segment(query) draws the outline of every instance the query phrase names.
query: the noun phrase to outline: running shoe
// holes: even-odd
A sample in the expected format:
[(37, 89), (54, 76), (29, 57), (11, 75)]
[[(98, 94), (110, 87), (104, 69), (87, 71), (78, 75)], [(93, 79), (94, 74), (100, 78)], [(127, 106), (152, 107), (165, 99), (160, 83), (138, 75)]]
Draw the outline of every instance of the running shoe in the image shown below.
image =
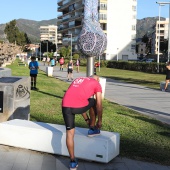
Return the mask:
[(71, 160), (69, 165), (70, 169), (71, 170), (76, 170), (78, 166), (78, 162), (77, 159), (73, 160), (74, 161)]
[(100, 135), (100, 129), (96, 128), (90, 128), (88, 132), (88, 137), (92, 137)]

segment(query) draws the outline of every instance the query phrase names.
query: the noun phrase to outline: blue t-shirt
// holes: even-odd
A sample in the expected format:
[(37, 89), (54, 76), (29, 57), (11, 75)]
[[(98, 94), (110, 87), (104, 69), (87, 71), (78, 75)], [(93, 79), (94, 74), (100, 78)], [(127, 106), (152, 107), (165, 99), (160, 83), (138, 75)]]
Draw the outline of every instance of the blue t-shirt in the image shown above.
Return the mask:
[(54, 66), (55, 64), (55, 60), (53, 58), (51, 61), (51, 66)]
[(29, 64), (30, 72), (30, 74), (38, 74), (38, 69), (39, 63), (37, 61), (33, 61), (32, 63), (32, 60)]

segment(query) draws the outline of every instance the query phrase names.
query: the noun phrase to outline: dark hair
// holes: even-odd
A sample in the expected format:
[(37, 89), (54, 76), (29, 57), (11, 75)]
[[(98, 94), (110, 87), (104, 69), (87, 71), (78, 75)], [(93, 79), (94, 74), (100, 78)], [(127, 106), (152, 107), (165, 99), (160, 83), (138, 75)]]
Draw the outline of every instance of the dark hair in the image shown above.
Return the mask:
[(35, 60), (36, 58), (37, 57), (33, 56), (32, 55), (31, 60)]

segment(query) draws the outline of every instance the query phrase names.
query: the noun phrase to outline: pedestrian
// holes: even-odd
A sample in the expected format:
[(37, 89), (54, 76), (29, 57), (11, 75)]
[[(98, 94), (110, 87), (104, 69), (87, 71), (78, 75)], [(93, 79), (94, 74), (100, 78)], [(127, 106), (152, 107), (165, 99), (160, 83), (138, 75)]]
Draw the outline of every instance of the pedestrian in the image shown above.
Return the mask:
[(46, 57), (43, 57), (43, 62), (45, 67)]
[(79, 72), (80, 60), (78, 58), (76, 61), (76, 68), (78, 74)]
[(48, 55), (47, 59), (47, 63), (49, 67), (50, 61), (50, 57)]
[(51, 67), (54, 67), (55, 65), (55, 57), (53, 57), (53, 59), (51, 61)]
[(64, 59), (62, 56), (59, 61), (60, 65), (60, 72), (62, 70), (63, 72)]
[[(99, 77), (95, 75), (91, 77), (81, 77), (74, 80), (69, 87), (64, 96), (62, 102), (62, 111), (65, 124), (66, 128), (66, 143), (67, 147), (70, 157), (70, 165), (69, 163), (70, 169), (72, 169), (78, 167), (78, 162), (74, 154), (74, 142), (75, 124), (74, 119), (75, 121), (75, 115), (78, 114), (82, 114), (82, 115), (86, 122), (87, 120), (89, 125), (88, 136), (91, 137), (98, 135), (100, 135), (100, 129), (102, 125), (102, 112), (103, 114), (102, 105), (102, 90), (101, 86), (99, 82)], [(89, 119), (86, 112), (88, 111), (89, 109), (90, 121)], [(96, 120), (97, 116), (98, 118), (97, 123)], [(91, 96), (95, 96), (94, 98)]]
[(68, 72), (67, 78), (69, 82), (69, 79), (73, 80), (73, 61), (71, 59), (67, 65), (66, 64), (67, 70), (67, 74)]
[(166, 91), (168, 86), (168, 84), (170, 81), (170, 62), (168, 62), (166, 66), (166, 73), (165, 86), (163, 90), (162, 88), (162, 91)]
[(37, 76), (39, 67), (39, 63), (36, 61), (36, 57), (34, 56), (31, 57), (31, 62), (29, 64), (30, 73), (31, 81), (31, 90), (37, 90), (36, 86), (37, 80)]

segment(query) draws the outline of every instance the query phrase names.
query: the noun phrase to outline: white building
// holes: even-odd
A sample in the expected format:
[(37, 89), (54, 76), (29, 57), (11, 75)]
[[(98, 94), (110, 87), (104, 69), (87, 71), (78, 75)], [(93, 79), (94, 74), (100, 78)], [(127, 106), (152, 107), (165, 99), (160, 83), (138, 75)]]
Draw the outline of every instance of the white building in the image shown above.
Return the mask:
[[(158, 49), (159, 39), (160, 37), (160, 44), (162, 41), (163, 43), (165, 39), (168, 39), (168, 32), (169, 20), (167, 17), (166, 20), (162, 21), (157, 21), (155, 27), (154, 31), (155, 30), (152, 35), (152, 54), (158, 54)], [(160, 25), (160, 32), (159, 29), (159, 23)]]
[(111, 0), (107, 0), (107, 36), (108, 42), (107, 49), (106, 60), (109, 60), (117, 58), (123, 60), (133, 60), (137, 59), (136, 50), (135, 48), (136, 44), (136, 8), (137, 4), (136, 0), (121, 0), (117, 1)]
[(46, 26), (40, 26), (40, 40), (42, 41), (47, 40), (53, 43), (53, 44), (57, 44), (57, 26), (53, 25), (50, 25)]
[[(107, 60), (118, 60), (116, 59), (125, 60), (137, 60), (136, 49), (136, 12), (137, 0), (121, 0), (117, 1), (111, 0), (99, 0), (99, 21), (103, 30), (107, 35), (108, 45), (107, 43), (107, 48), (105, 52), (102, 57)], [(83, 18), (84, 8), (84, 0), (58, 0), (58, 12), (61, 12), (61, 14), (58, 18), (60, 21), (58, 25), (58, 32), (64, 35), (72, 35), (72, 43), (73, 53), (76, 53), (77, 43), (77, 37), (82, 29), (83, 21), (82, 23)], [(63, 37), (63, 45), (68, 44), (68, 37)]]

